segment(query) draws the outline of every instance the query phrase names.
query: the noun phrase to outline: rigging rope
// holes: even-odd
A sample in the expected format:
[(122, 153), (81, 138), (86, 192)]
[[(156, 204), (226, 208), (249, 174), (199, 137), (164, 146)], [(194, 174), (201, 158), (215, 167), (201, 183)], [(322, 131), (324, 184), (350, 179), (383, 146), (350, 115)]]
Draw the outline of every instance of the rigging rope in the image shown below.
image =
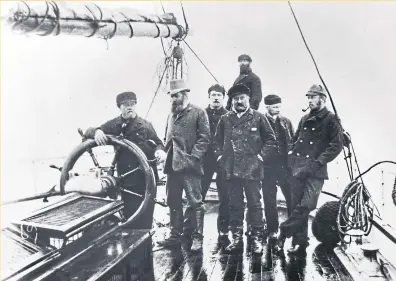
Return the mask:
[(199, 57), (186, 41), (184, 38), (183, 41), (191, 51), (201, 63), (209, 73), (214, 79), (217, 83), (219, 83), (215, 76), (212, 73)]
[(147, 118), (148, 115), (154, 102), (156, 96), (159, 90), (162, 83), (163, 78), (164, 78), (169, 66), (169, 64), (166, 64), (165, 68), (160, 79), (158, 86), (155, 92), (152, 100), (146, 114), (145, 118)]
[[(362, 176), (381, 163), (389, 163), (396, 164), (396, 162), (390, 161), (382, 161), (373, 165), (363, 173), (361, 173), (357, 158), (351, 138), (344, 130), (337, 112), (333, 99), (327, 86), (323, 78), (320, 73), (319, 69), (311, 51), (309, 48), (290, 2), (291, 1), (287, 1), (305, 46), (309, 53), (316, 69), (318, 75), (329, 96), (336, 118), (344, 134), (348, 141), (348, 155), (346, 154), (344, 145), (343, 150), (347, 167), (351, 181), (345, 189), (340, 201), (340, 207), (337, 219), (338, 229), (340, 234), (352, 236), (358, 236), (367, 235), (370, 233), (372, 225), (374, 213), (374, 208), (379, 212), (363, 182)], [(353, 172), (350, 148), (351, 146), (355, 162), (359, 175), (353, 180)], [(395, 204), (396, 206), (396, 178), (395, 180), (395, 186), (392, 195)], [(348, 158), (350, 159), (350, 163), (348, 163)], [(361, 182), (358, 182), (359, 178)]]
[[(343, 131), (344, 132), (345, 132), (342, 126), (337, 110), (335, 106), (334, 101), (326, 84), (323, 78), (320, 73), (319, 69), (311, 51), (307, 43), (300, 26), (298, 21), (291, 4), (290, 1), (287, 1), (297, 26), (305, 46), (309, 53), (313, 62), (318, 75), (323, 85), (327, 92), (337, 120)], [(346, 150), (345, 152), (345, 148), (343, 145), (343, 151), (351, 181), (353, 178), (353, 174), (352, 167), (350, 167), (348, 161), (347, 163), (347, 158), (350, 157), (350, 152), (347, 156)], [(359, 173), (360, 175), (360, 169), (355, 152), (353, 151), (354, 156), (356, 165)], [(351, 138), (350, 138), (350, 142), (354, 151)], [(361, 179), (361, 180), (363, 184), (363, 180)]]

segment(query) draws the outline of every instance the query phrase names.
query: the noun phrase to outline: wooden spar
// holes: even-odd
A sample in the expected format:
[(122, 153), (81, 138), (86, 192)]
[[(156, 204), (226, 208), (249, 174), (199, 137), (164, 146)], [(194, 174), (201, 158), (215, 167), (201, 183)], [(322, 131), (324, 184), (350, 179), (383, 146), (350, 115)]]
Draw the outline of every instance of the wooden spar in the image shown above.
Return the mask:
[(152, 15), (144, 15), (140, 12), (124, 8), (122, 12), (99, 8), (96, 4), (67, 3), (68, 6), (74, 6), (72, 10), (66, 6), (65, 2), (35, 2), (33, 5), (29, 3), (23, 2), (23, 4), (18, 4), (18, 8), (11, 10), (6, 21), (11, 25), (14, 32), (25, 34), (34, 34), (42, 36), (55, 35), (71, 35), (91, 37), (97, 37), (107, 39), (124, 36), (127, 37), (147, 37), (158, 38), (156, 37), (172, 38), (183, 37), (186, 31), (177, 22), (173, 14), (165, 14), (160, 16)]

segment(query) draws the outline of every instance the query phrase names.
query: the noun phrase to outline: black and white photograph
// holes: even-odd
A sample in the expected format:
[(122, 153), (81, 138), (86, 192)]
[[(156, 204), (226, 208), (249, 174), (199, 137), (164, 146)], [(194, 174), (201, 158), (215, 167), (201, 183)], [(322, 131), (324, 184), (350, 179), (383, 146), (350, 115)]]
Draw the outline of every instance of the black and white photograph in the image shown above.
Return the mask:
[(1, 281), (393, 281), (396, 277), (396, 1), (153, 1), (1, 1), (0, 61), (1, 125), (1, 237)]

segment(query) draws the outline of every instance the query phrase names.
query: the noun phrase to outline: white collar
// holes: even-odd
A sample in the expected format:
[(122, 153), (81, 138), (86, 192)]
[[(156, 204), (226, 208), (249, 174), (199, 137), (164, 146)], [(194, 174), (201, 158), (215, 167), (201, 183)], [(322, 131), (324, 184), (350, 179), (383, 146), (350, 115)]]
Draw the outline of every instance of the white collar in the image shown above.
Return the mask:
[(238, 118), (241, 118), (250, 108), (250, 106), (248, 106), (244, 112), (237, 112), (234, 107), (232, 108), (233, 110), (236, 114)]

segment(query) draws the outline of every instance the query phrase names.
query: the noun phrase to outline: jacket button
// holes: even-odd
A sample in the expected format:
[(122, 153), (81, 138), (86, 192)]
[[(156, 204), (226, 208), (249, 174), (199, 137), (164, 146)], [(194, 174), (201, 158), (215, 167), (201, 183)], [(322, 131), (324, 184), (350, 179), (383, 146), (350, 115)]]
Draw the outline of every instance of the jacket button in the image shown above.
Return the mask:
[(316, 128), (312, 128), (312, 131), (316, 130), (314, 129)]
[(311, 142), (310, 140), (310, 144), (313, 144), (312, 140)]
[(305, 128), (304, 126), (304, 130), (307, 130), (306, 126)]
[(306, 155), (306, 158), (309, 158), (309, 155)]

